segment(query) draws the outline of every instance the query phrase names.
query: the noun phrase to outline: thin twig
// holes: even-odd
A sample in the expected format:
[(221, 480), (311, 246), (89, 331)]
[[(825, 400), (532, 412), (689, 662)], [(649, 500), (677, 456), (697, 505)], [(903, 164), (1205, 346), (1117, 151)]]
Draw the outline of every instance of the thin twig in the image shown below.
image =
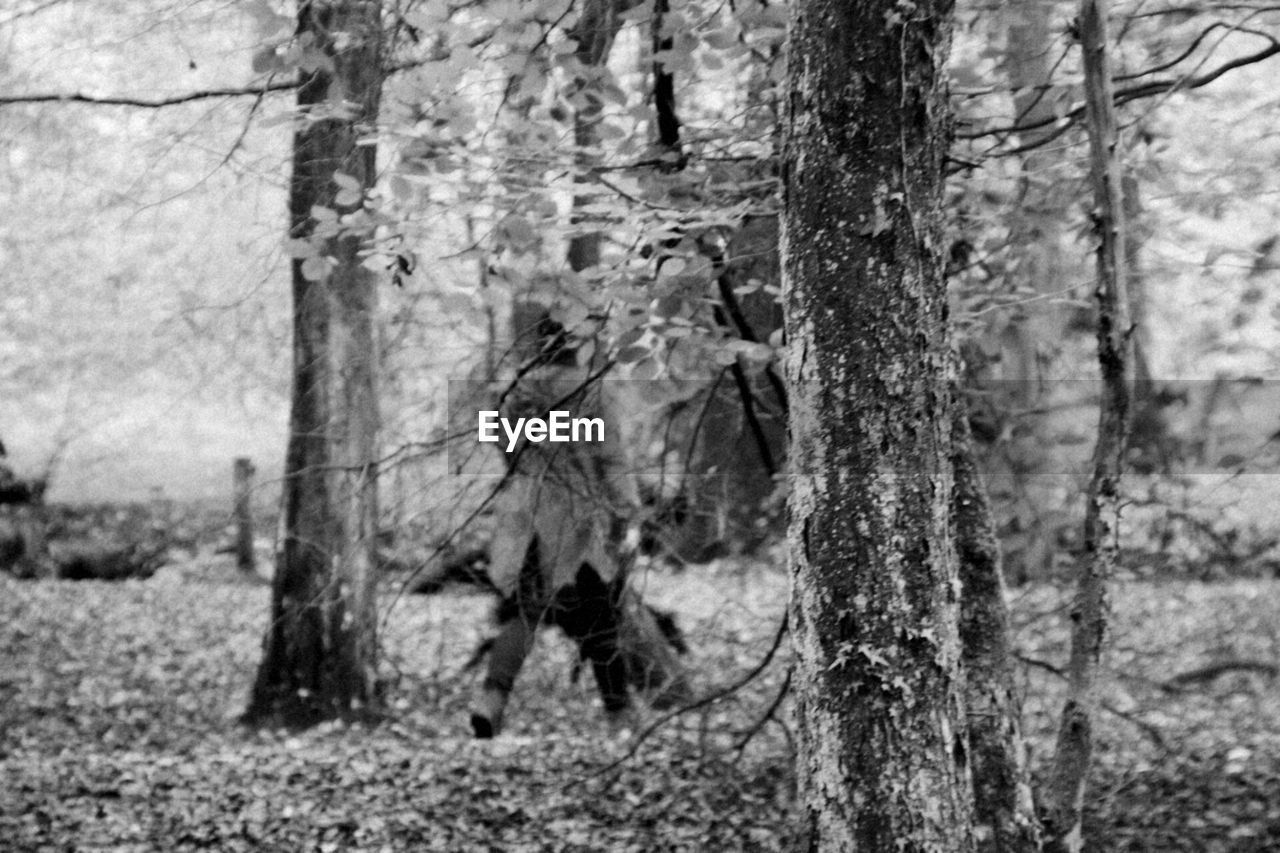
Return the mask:
[[(1147, 736), (1157, 748), (1167, 753), (1173, 751), (1159, 728), (1155, 725), (1138, 717), (1136, 713), (1122, 710), (1111, 703), (1104, 700), (1100, 704), (1104, 710), (1132, 724)], [(1069, 676), (1059, 667), (1047, 661), (1023, 655), (1017, 655), (1019, 661), (1028, 666), (1046, 671), (1065, 681)]]
[(624, 755), (585, 777), (568, 783), (563, 790), (569, 790), (594, 778), (610, 773), (635, 756), (643, 744), (659, 729), (671, 721), (688, 713), (710, 706), (735, 693), (755, 679), (767, 668), (774, 658), (788, 630), (788, 618), (785, 614), (775, 634), (771, 645), (764, 657), (753, 669), (733, 683), (725, 687), (715, 690), (703, 697), (665, 714), (650, 724), (634, 738), (630, 747)]
[(773, 719), (784, 698), (788, 695), (794, 670), (789, 668), (784, 680), (775, 697), (766, 710), (751, 727), (744, 732), (733, 748), (739, 758), (750, 742), (763, 728), (769, 720)]
[(152, 109), (161, 108), (215, 98), (236, 97), (250, 97), (261, 98), (265, 93), (291, 91), (299, 87), (300, 81), (293, 80), (272, 83), (262, 86), (228, 87), (200, 90), (161, 98), (151, 99), (133, 96), (106, 95), (102, 96), (86, 94), (81, 92), (65, 93), (37, 93), (13, 95), (0, 95), (0, 105), (46, 103), (80, 103), (104, 106), (127, 106)]

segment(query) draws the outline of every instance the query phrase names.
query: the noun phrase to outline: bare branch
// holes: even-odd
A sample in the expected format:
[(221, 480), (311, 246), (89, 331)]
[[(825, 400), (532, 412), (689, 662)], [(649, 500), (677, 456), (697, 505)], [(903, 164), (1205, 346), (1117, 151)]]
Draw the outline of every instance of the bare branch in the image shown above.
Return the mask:
[(575, 780), (564, 787), (567, 790), (582, 784), (590, 779), (605, 775), (618, 768), (637, 754), (644, 743), (657, 731), (671, 721), (683, 715), (712, 705), (734, 694), (751, 682), (767, 669), (779, 650), (788, 631), (789, 619), (785, 614), (776, 631), (770, 647), (761, 660), (754, 668), (736, 681), (661, 716), (636, 735), (625, 754), (582, 779)]
[(251, 97), (260, 98), (270, 92), (292, 91), (299, 86), (299, 81), (292, 80), (269, 83), (262, 86), (230, 87), (202, 90), (160, 98), (151, 99), (133, 96), (93, 95), (79, 92), (71, 93), (38, 93), (11, 95), (0, 95), (0, 105), (47, 103), (80, 103), (99, 106), (124, 106), (155, 109), (217, 98), (238, 97)]
[[(97, 106), (124, 106), (149, 109), (156, 109), (217, 98), (254, 97), (260, 100), (269, 93), (293, 91), (300, 87), (303, 81), (299, 79), (277, 81), (269, 81), (263, 84), (234, 87), (223, 87), (201, 90), (158, 98), (150, 98), (128, 95), (94, 95), (81, 92), (63, 93), (33, 93), (9, 95), (0, 95), (0, 106), (23, 104), (52, 103), (79, 103)], [(387, 67), (384, 73), (391, 75), (415, 69), (429, 63), (447, 58), (447, 54), (435, 53), (424, 58), (396, 63)], [(471, 41), (471, 47), (477, 46), (486, 40), (488, 36)]]
[[(1115, 93), (1115, 102), (1117, 106), (1144, 98), (1180, 91), (1190, 91), (1207, 85), (1233, 70), (1261, 62), (1280, 53), (1280, 41), (1265, 35), (1269, 42), (1268, 46), (1256, 52), (1224, 63), (1213, 70), (1199, 76), (1157, 80), (1122, 88)], [(994, 136), (1003, 136), (1042, 128), (1059, 121), (1063, 123), (1050, 135), (1007, 152), (1005, 154), (1019, 153), (1045, 145), (1059, 137), (1084, 116), (1086, 106), (1082, 104), (1059, 116), (1052, 116), (1023, 124), (1014, 124), (971, 133), (957, 133), (957, 139), (973, 140)], [(1117, 79), (1132, 79), (1144, 76), (1167, 66), (1140, 72)], [(1249, 30), (1249, 34), (1264, 35), (1257, 31)]]

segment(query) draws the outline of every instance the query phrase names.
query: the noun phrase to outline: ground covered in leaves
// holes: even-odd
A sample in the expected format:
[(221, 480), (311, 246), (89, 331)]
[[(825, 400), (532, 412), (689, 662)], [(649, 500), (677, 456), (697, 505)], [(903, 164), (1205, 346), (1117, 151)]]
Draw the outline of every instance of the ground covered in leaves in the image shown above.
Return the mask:
[[(490, 742), (469, 739), (466, 706), (480, 676), (462, 666), (487, 629), (488, 599), (461, 589), (429, 597), (387, 595), (382, 611), (392, 718), (376, 728), (329, 727), (298, 734), (244, 731), (236, 724), (259, 651), (269, 591), (226, 572), (188, 568), (124, 583), (20, 581), (0, 576), (0, 850), (347, 850), (544, 851), (779, 850), (787, 846), (792, 796), (790, 709), (775, 701), (785, 678), (786, 648), (765, 674), (728, 698), (676, 719), (636, 744), (657, 714), (648, 711), (625, 730), (609, 729), (587, 677), (573, 684), (571, 645), (548, 632), (518, 685), (507, 733)], [(1280, 661), (1280, 585), (1255, 582), (1130, 584), (1117, 595), (1115, 638), (1089, 816), (1090, 850), (1280, 850), (1280, 692), (1267, 662)], [(648, 597), (677, 610), (694, 647), (690, 663), (701, 693), (733, 684), (757, 664), (772, 643), (785, 600), (785, 578), (762, 567), (726, 565), (649, 578)], [(1030, 736), (1037, 765), (1049, 754), (1062, 689), (1054, 669), (1065, 659), (1064, 590), (1039, 585), (1013, 594)], [(1243, 661), (1260, 665), (1205, 672), (1207, 665)]]
[[(508, 732), (488, 743), (470, 739), (466, 710), (481, 673), (461, 669), (488, 626), (491, 600), (462, 589), (431, 597), (387, 595), (382, 610), (393, 719), (375, 729), (332, 727), (298, 734), (244, 731), (236, 725), (257, 660), (269, 597), (268, 587), (163, 570), (152, 580), (117, 583), (0, 580), (0, 850), (358, 850), (527, 851), (777, 849), (783, 842), (790, 797), (787, 736), (778, 725), (762, 726), (744, 749), (734, 749), (755, 726), (785, 677), (773, 670), (738, 695), (663, 727), (616, 769), (654, 713), (643, 714), (628, 730), (611, 730), (604, 720), (588, 674), (572, 684), (573, 649), (564, 638), (548, 631), (530, 659), (510, 710)], [(776, 630), (782, 600), (743, 577), (727, 574), (705, 582), (689, 578), (651, 596), (664, 604), (679, 595), (686, 625), (702, 645), (694, 663), (703, 689), (730, 683), (764, 654)]]

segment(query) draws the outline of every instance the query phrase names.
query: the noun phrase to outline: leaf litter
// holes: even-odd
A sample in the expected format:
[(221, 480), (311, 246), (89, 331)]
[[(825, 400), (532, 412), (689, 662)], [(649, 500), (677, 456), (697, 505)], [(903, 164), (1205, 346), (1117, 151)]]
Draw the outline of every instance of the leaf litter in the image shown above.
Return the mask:
[[(237, 725), (258, 657), (269, 597), (267, 587), (162, 570), (153, 580), (116, 583), (22, 582), (0, 576), (0, 850), (630, 851), (779, 850), (789, 845), (793, 795), (791, 702), (783, 701), (766, 720), (786, 677), (788, 652), (738, 693), (663, 726), (616, 768), (657, 712), (644, 712), (625, 730), (607, 725), (588, 676), (572, 683), (574, 649), (563, 637), (544, 631), (516, 689), (507, 732), (490, 742), (470, 739), (466, 709), (482, 674), (461, 668), (487, 630), (491, 600), (464, 590), (401, 598), (382, 621), (390, 716), (379, 726), (327, 724), (305, 732), (253, 732)], [(1086, 828), (1095, 850), (1280, 850), (1280, 690), (1266, 672), (1229, 670), (1177, 690), (1168, 688), (1176, 676), (1224, 659), (1280, 661), (1280, 584), (1268, 580), (1225, 583), (1129, 583), (1118, 588), (1105, 694), (1112, 710), (1102, 715)], [(693, 645), (690, 667), (703, 694), (734, 681), (760, 661), (772, 641), (787, 597), (781, 572), (727, 562), (677, 575), (653, 572), (644, 594), (656, 604), (676, 609)], [(1065, 658), (1068, 588), (1038, 585), (1013, 592), (1017, 647), (1024, 659), (1059, 665)], [(1059, 677), (1029, 664), (1020, 670), (1029, 743), (1037, 769), (1046, 765), (1063, 694)]]

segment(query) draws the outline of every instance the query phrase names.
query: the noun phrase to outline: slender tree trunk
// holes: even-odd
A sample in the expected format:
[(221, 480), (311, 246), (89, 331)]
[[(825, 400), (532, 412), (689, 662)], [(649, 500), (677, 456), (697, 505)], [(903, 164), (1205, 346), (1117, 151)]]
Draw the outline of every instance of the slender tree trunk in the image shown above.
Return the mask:
[(235, 551), (237, 568), (243, 573), (251, 575), (255, 570), (254, 535), (251, 500), (253, 484), (254, 466), (248, 457), (239, 457), (233, 461), (233, 513), (236, 529)]
[(790, 553), (798, 710), (801, 849), (812, 851), (972, 851), (973, 805), (964, 713), (959, 622), (959, 583), (951, 520), (949, 348), (942, 257), (942, 190), (948, 119), (945, 66), (950, 44), (952, 3), (798, 1), (793, 8), (789, 67), (783, 253), (792, 447)]
[(1046, 850), (1076, 852), (1082, 849), (1081, 818), (1093, 743), (1092, 726), (1098, 699), (1098, 671), (1108, 620), (1108, 586), (1117, 562), (1120, 489), (1129, 407), (1130, 341), (1124, 270), (1125, 242), (1121, 179), (1107, 31), (1108, 12), (1105, 0), (1082, 0), (1079, 21), (1084, 62), (1087, 117), (1094, 196), (1094, 214), (1099, 240), (1095, 293), (1098, 315), (1098, 351), (1102, 380), (1099, 432), (1085, 510), (1084, 555), (1071, 621), (1072, 630), (1067, 701), (1063, 710), (1049, 786), (1046, 792)]
[(1009, 622), (1000, 550), (985, 487), (979, 472), (964, 401), (957, 395), (952, 416), (953, 511), (962, 588), (960, 630), (966, 679), (966, 699), (976, 813), (978, 849), (992, 853), (1025, 853), (1042, 849), (1021, 728), (1020, 707), (1012, 675), (1013, 656), (1009, 641)]
[[(576, 163), (578, 182), (587, 183), (591, 180), (586, 174), (597, 159), (597, 150), (600, 144), (599, 125), (603, 115), (603, 106), (598, 83), (593, 76), (603, 68), (621, 25), (620, 13), (630, 5), (630, 0), (580, 0), (581, 11), (577, 24), (566, 33), (577, 45), (575, 54), (582, 67), (583, 76), (577, 81), (574, 96), (574, 143), (577, 148)], [(567, 257), (571, 270), (580, 271), (596, 266), (600, 263), (601, 234), (597, 231), (576, 235), (570, 240)], [(575, 195), (572, 206), (576, 209), (590, 202), (590, 198)], [(579, 221), (575, 213), (574, 220)]]
[(372, 132), (377, 115), (382, 80), (380, 3), (375, 0), (314, 0), (298, 6), (298, 33), (327, 58), (307, 65), (298, 95), (299, 109), (307, 118), (295, 135), (290, 197), (291, 238), (310, 241), (326, 259), (323, 269), (299, 257), (292, 264), (294, 315), (294, 377), (283, 503), (285, 536), (273, 582), (272, 618), (246, 718), (246, 722), (300, 726), (335, 717), (364, 716), (377, 709), (374, 581), (377, 515), (375, 462), (378, 421), (373, 315), (376, 302), (376, 277), (359, 262), (363, 233), (317, 232), (316, 207), (348, 214), (361, 206), (338, 180), (369, 190), (375, 183), (375, 147), (356, 145), (362, 135)]
[[(653, 82), (652, 91), (657, 140), (662, 153), (670, 159), (659, 167), (664, 171), (678, 171), (684, 167), (684, 158), (680, 137), (680, 122), (677, 114), (675, 79), (674, 74), (663, 61), (654, 61), (652, 65)], [(668, 0), (655, 0), (651, 31), (652, 48), (655, 54), (673, 49), (674, 44), (673, 34), (665, 19), (670, 9)]]

